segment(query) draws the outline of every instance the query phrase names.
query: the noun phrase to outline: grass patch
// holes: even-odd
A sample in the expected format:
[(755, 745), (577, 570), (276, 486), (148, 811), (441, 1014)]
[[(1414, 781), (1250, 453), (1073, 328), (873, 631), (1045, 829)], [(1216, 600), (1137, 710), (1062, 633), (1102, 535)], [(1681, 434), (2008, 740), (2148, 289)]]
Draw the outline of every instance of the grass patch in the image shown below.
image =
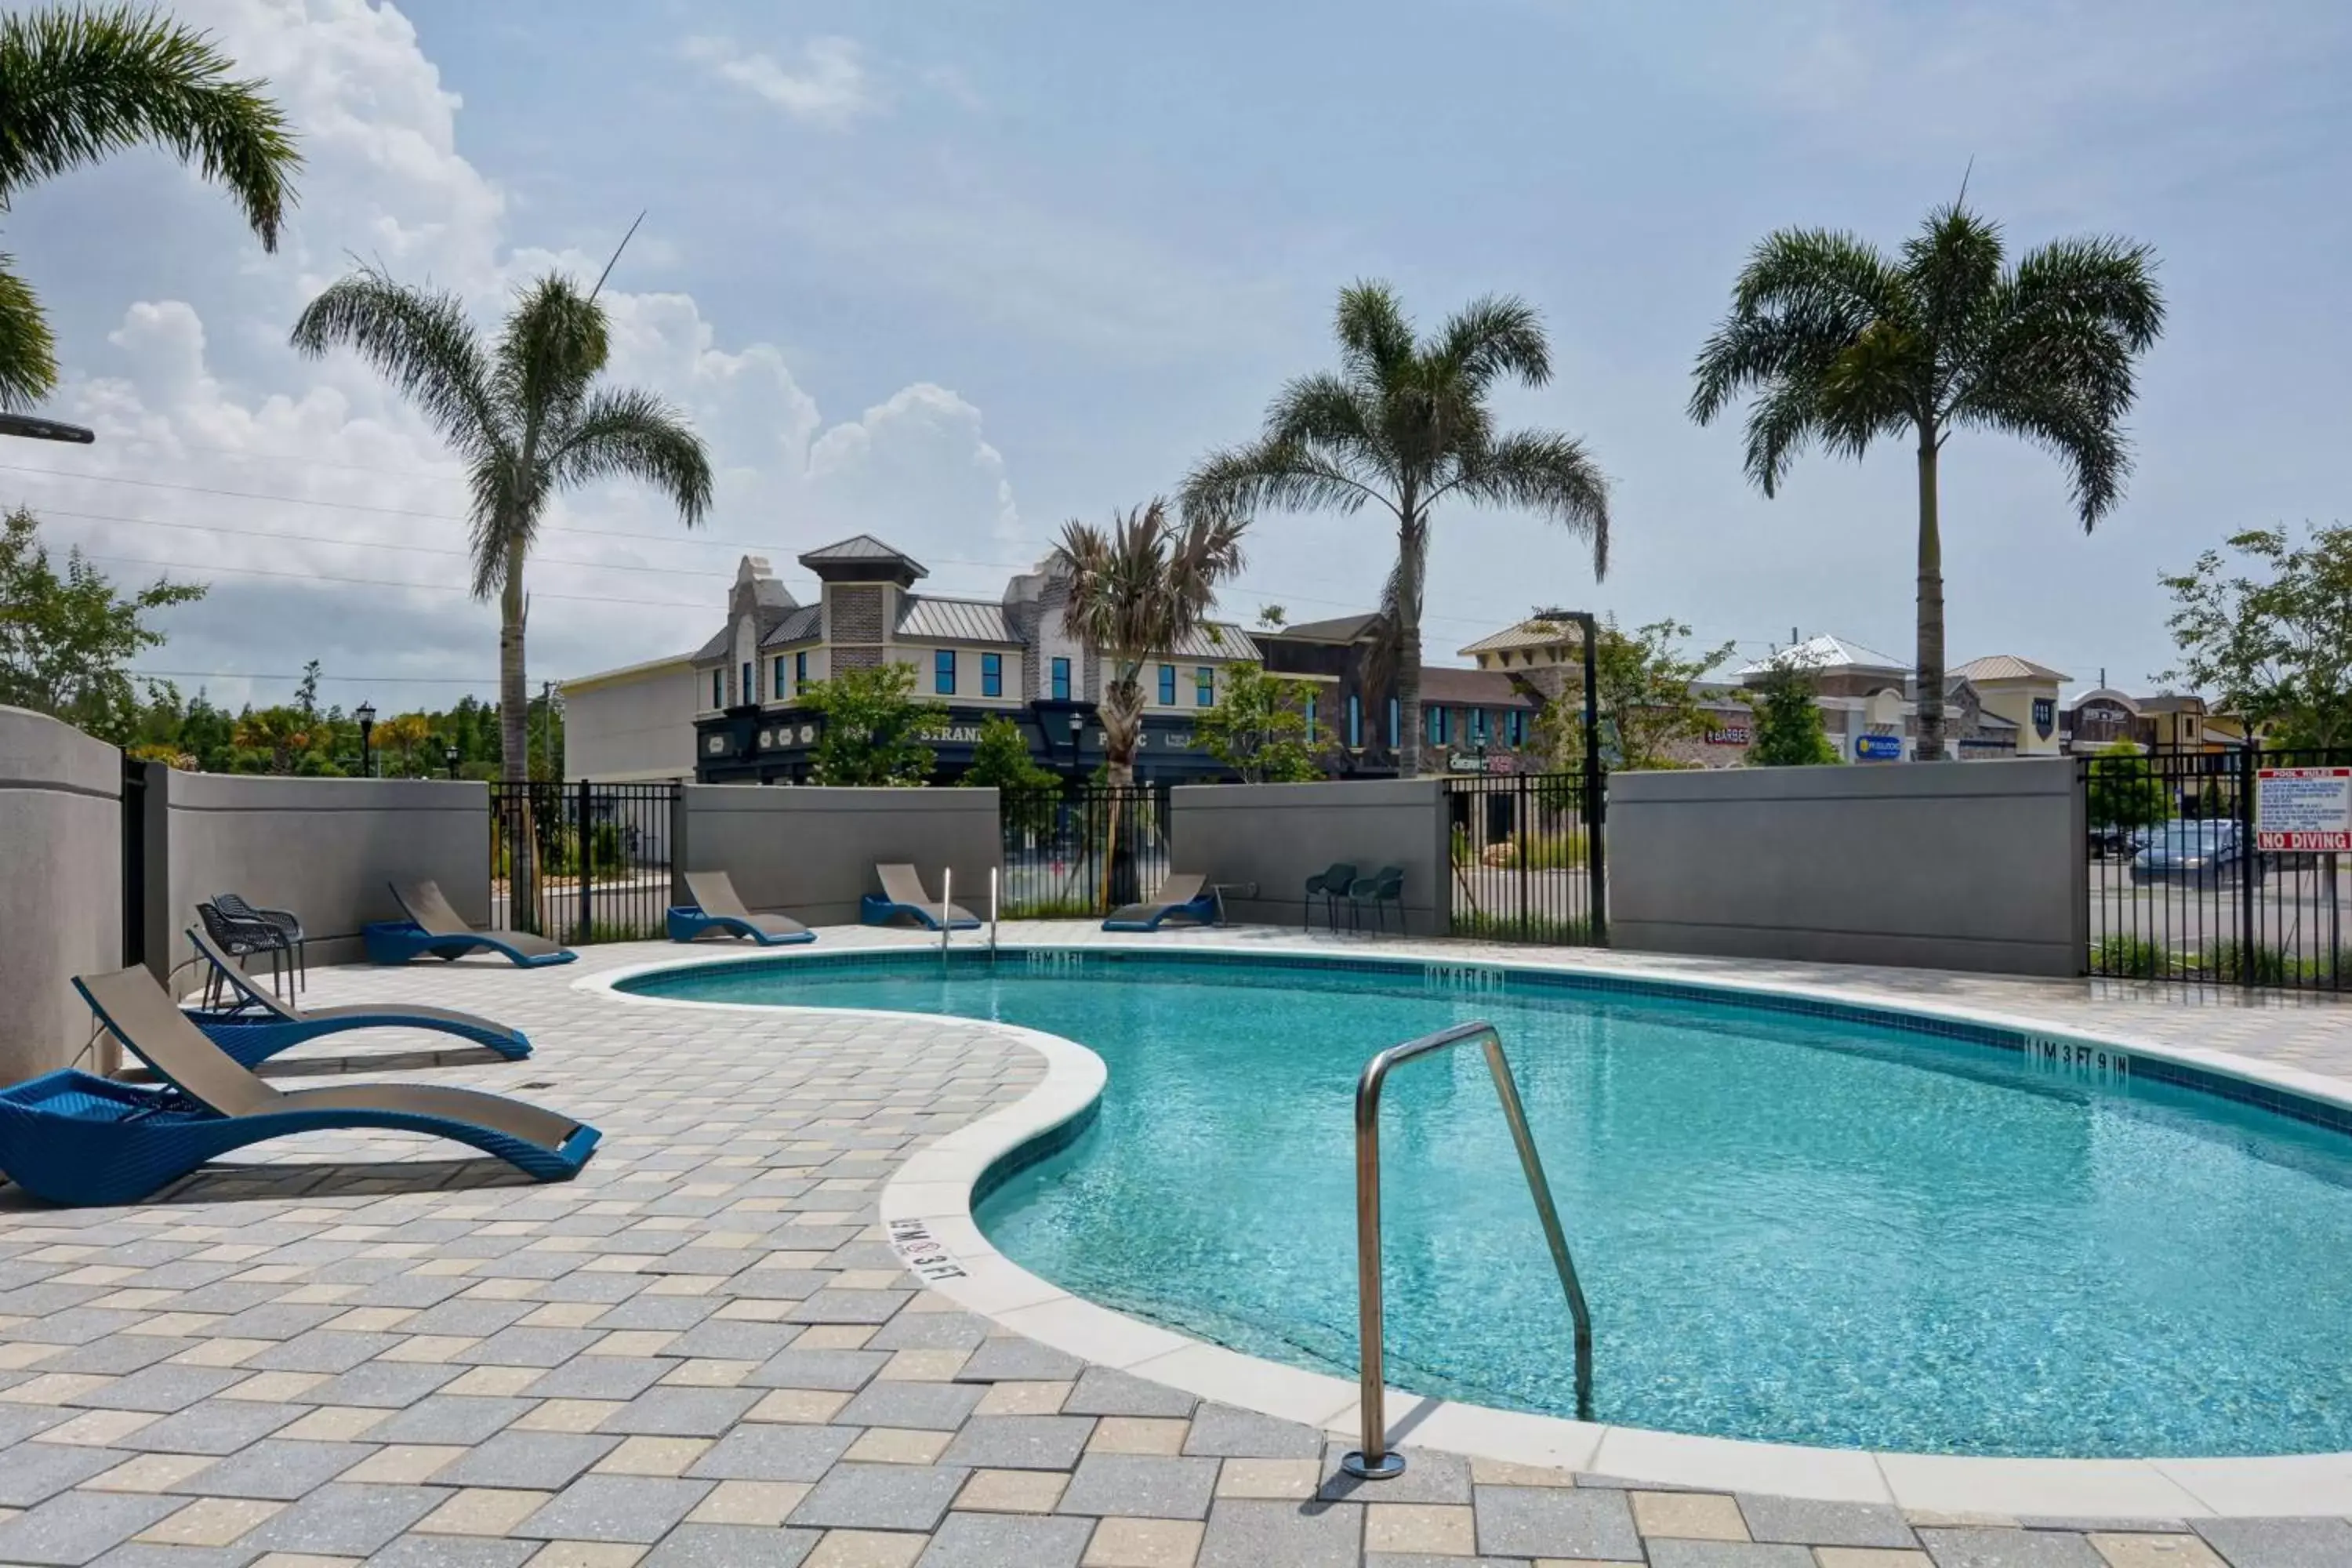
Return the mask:
[(2171, 954), (2153, 940), (2131, 937), (2111, 937), (2094, 945), (2090, 969), (2095, 975), (2148, 979), (2163, 977), (2171, 968)]
[(1473, 910), (1454, 912), (1450, 934), (1457, 937), (1578, 946), (1594, 945), (1590, 921), (1579, 919), (1538, 915), (1528, 916)]

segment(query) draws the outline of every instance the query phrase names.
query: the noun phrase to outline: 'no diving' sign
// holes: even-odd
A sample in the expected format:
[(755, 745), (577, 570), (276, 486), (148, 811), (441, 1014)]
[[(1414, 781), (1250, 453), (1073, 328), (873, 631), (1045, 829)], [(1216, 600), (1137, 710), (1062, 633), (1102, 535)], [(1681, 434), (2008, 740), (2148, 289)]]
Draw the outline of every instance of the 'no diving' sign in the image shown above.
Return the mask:
[(2261, 768), (2257, 775), (2256, 818), (2256, 849), (2267, 852), (2352, 852), (2352, 767)]

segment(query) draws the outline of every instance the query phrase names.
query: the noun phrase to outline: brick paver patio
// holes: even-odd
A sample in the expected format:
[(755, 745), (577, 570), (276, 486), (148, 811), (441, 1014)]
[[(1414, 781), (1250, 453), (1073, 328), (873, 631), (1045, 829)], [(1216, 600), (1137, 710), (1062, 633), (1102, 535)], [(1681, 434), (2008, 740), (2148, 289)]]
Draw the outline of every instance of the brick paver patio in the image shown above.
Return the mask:
[[(269, 1160), (202, 1173), (159, 1202), (117, 1210), (54, 1211), (0, 1192), (0, 1563), (539, 1565), (805, 1564), (807, 1568), (1241, 1568), (1249, 1565), (1649, 1563), (1658, 1568), (2301, 1568), (2352, 1564), (2347, 1519), (2110, 1521), (1908, 1517), (1892, 1507), (1633, 1488), (1607, 1479), (1427, 1452), (1384, 1490), (1337, 1477), (1338, 1440), (1320, 1431), (1213, 1405), (1025, 1341), (918, 1286), (876, 1224), (877, 1191), (908, 1152), (1024, 1094), (1042, 1075), (1034, 1052), (965, 1022), (658, 1008), (574, 988), (579, 975), (676, 952), (638, 944), (589, 949), (572, 969), (524, 973), (482, 964), (316, 973), (313, 1000), (408, 997), (478, 1010), (526, 1028), (539, 1049), (516, 1064), (432, 1037), (385, 1033), (347, 1056), (299, 1053), (272, 1066), (282, 1082), (338, 1071), (468, 1084), (533, 1099), (603, 1127), (606, 1142), (576, 1183), (535, 1187), (445, 1146), (382, 1134), (283, 1144)], [(2148, 988), (1496, 950), (1516, 958), (1665, 966), (2032, 1013), (2063, 1025), (2222, 1048), (2352, 1079), (2352, 1015), (2335, 1005), (2259, 1006)], [(1100, 941), (1089, 927), (1037, 924), (1023, 940)], [(912, 937), (829, 931), (824, 948)], [(1219, 940), (1291, 943), (1298, 935), (1252, 931)]]

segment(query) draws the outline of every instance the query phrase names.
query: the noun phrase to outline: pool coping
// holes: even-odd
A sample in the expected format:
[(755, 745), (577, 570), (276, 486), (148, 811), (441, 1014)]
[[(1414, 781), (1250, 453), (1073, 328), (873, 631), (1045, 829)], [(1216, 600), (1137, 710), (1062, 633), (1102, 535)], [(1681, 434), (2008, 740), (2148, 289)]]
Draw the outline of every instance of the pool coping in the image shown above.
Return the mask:
[[(1537, 1465), (1632, 1482), (1900, 1507), (1916, 1512), (2013, 1518), (2162, 1520), (2352, 1512), (2352, 1453), (2192, 1458), (2014, 1458), (1820, 1447), (1681, 1434), (1505, 1410), (1389, 1389), (1386, 1399), (1391, 1443), (1511, 1463)], [(879, 1192), (879, 1223), (909, 1272), (962, 1309), (1082, 1359), (1228, 1405), (1354, 1438), (1360, 1416), (1358, 1383), (1247, 1355), (1095, 1304), (1022, 1268), (989, 1244), (971, 1212), (975, 1189), (1001, 1162), (1090, 1114), (1108, 1077), (1103, 1058), (1081, 1043), (1017, 1025), (956, 1017), (954, 1022), (1024, 1045), (1045, 1059), (1045, 1078), (1024, 1098), (930, 1142), (908, 1156)], [(2352, 1082), (2216, 1050), (2168, 1046), (1948, 1001), (1889, 1004), (1822, 984), (1707, 977), (1622, 963), (1579, 964), (1572, 950), (1541, 950), (1506, 958), (1384, 945), (1355, 953), (1320, 947), (1294, 950), (1336, 966), (1376, 960), (1619, 979), (1675, 992), (1766, 996), (1864, 1011), (1897, 1012), (2125, 1052), (2352, 1110)], [(772, 952), (734, 949), (668, 957), (573, 979), (572, 985), (646, 1005), (940, 1020), (940, 1015), (652, 997), (620, 988), (635, 977), (713, 964), (824, 959), (814, 946)], [(1220, 942), (1015, 940), (999, 950), (1274, 957), (1264, 950)]]

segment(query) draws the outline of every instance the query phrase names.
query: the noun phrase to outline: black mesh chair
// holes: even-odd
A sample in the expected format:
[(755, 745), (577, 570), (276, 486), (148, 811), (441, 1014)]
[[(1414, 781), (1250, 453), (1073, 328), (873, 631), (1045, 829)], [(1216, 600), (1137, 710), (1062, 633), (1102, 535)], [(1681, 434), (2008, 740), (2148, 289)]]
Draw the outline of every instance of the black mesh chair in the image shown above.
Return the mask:
[[(210, 905), (217, 917), (228, 924), (245, 949), (238, 956), (268, 952), (271, 956), (273, 989), (277, 987), (281, 955), (287, 962), (290, 984), (298, 990), (307, 986), (307, 940), (299, 918), (288, 910), (257, 909), (237, 895), (215, 893)], [(207, 932), (220, 942), (220, 936), (206, 921)]]
[(1307, 879), (1302, 902), (1302, 928), (1311, 929), (1311, 902), (1318, 895), (1325, 900), (1328, 925), (1336, 932), (1336, 916), (1339, 901), (1348, 898), (1357, 875), (1357, 868), (1351, 863), (1339, 863)]

